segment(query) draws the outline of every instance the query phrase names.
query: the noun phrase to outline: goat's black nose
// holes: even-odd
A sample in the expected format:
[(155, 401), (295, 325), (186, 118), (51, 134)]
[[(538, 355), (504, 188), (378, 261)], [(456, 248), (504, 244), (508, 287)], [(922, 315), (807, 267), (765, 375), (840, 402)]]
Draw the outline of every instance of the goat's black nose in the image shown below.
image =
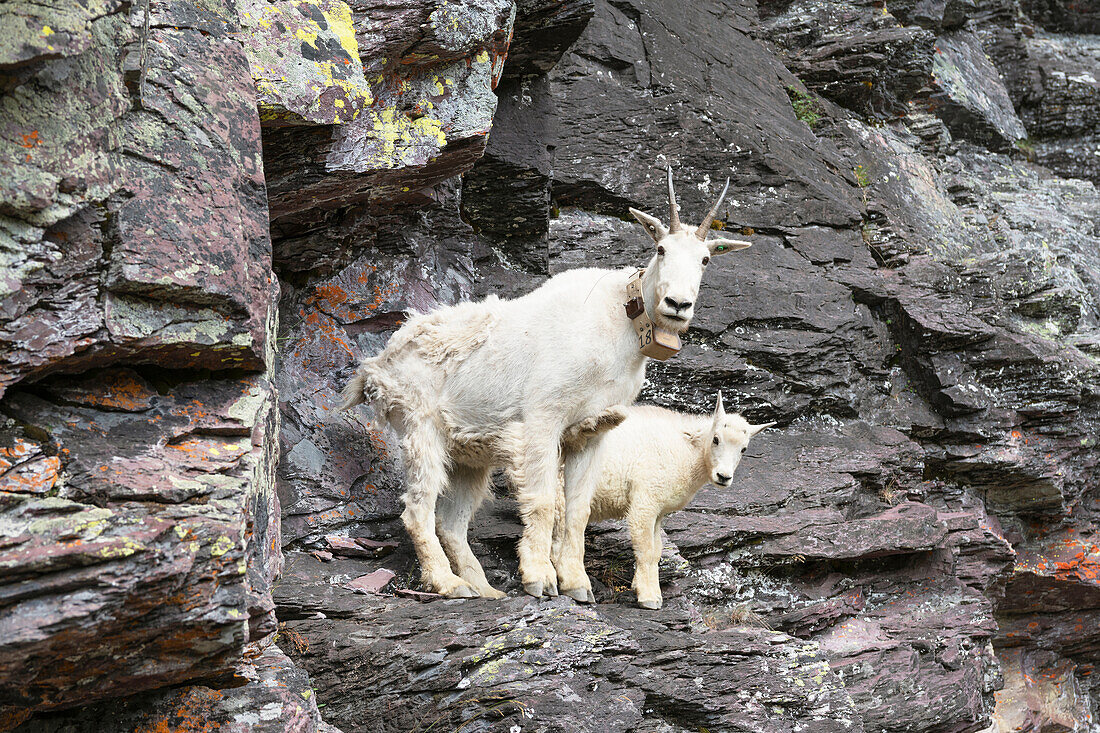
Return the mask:
[(718, 473), (716, 476), (719, 483), (726, 484), (731, 480), (732, 476), (728, 476)]
[(685, 310), (692, 306), (692, 302), (688, 301), (678, 302), (670, 297), (665, 297), (664, 302), (669, 306), (678, 311)]

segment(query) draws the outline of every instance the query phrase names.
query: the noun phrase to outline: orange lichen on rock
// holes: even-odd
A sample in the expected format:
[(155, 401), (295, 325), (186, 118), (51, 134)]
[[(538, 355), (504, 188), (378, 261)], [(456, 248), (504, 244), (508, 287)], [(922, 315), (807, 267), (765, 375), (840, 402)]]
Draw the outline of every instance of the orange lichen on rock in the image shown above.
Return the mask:
[(1023, 550), (1017, 560), (1016, 573), (1027, 572), (1054, 578), (1061, 581), (1092, 584), (1100, 583), (1100, 542), (1081, 539), (1077, 529), (1071, 528), (1057, 533), (1052, 533), (1043, 539), (1037, 547)]
[(197, 686), (184, 689), (178, 692), (178, 700), (165, 712), (152, 714), (135, 729), (135, 733), (211, 733), (222, 730), (223, 726), (214, 716), (216, 705), (224, 696), (222, 692), (205, 687)]
[(174, 462), (205, 470), (220, 470), (226, 464), (233, 464), (248, 451), (248, 447), (236, 441), (213, 436), (196, 436), (192, 435), (166, 445), (165, 450)]
[[(352, 294), (339, 285), (330, 283), (315, 286), (306, 301), (307, 305), (312, 305), (338, 319), (345, 322), (356, 322), (370, 317), (385, 304), (386, 300), (398, 292), (398, 284), (392, 283), (383, 288), (377, 285), (370, 286), (371, 294), (361, 293)], [(372, 266), (369, 271), (361, 273), (356, 280), (361, 284), (369, 286), (371, 274), (375, 271)]]
[(152, 406), (156, 393), (136, 372), (125, 368), (103, 370), (86, 379), (81, 379), (62, 386), (55, 387), (56, 392), (67, 401), (82, 405), (115, 411), (136, 412), (147, 410)]
[(0, 731), (7, 731), (12, 730), (31, 717), (32, 712), (28, 709), (24, 708), (4, 707), (0, 709)]
[(61, 467), (60, 457), (42, 455), (40, 446), (35, 443), (16, 437), (11, 446), (0, 446), (0, 491), (16, 493), (43, 494), (53, 489), (58, 480)]
[(376, 453), (383, 459), (388, 457), (389, 453), (389, 448), (380, 429), (372, 425), (367, 431), (367, 435), (370, 442)]

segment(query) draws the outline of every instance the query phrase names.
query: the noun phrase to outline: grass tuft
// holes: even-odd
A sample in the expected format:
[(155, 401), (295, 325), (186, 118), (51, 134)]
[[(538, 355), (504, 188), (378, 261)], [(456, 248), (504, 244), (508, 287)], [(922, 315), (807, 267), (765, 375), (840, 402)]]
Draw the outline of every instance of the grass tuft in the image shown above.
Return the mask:
[(821, 110), (818, 104), (813, 97), (793, 86), (788, 86), (787, 89), (788, 96), (797, 118), (808, 125), (812, 129), (821, 121)]

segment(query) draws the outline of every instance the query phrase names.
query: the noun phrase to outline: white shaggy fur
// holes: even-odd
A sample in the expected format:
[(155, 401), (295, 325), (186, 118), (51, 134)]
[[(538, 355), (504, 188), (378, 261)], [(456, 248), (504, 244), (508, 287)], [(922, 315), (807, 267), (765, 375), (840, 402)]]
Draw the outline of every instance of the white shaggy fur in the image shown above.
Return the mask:
[[(517, 299), (468, 302), (409, 318), (377, 356), (365, 359), (344, 391), (344, 410), (369, 399), (400, 437), (408, 475), (402, 517), (419, 557), (424, 585), (451, 597), (502, 596), (488, 582), (466, 539), (467, 524), (488, 492), (490, 469), (504, 466), (516, 490), (525, 527), (518, 549), (523, 587), (531, 595), (556, 594), (560, 575), (564, 589), (590, 588), (582, 563), (556, 569), (549, 561), (562, 437), (565, 427), (635, 399), (644, 381), (646, 358), (639, 351), (633, 327), (624, 310), (625, 288), (633, 270), (577, 269), (558, 274), (531, 293)], [(655, 217), (631, 210), (658, 246), (642, 280), (643, 300), (652, 320), (660, 327), (682, 333), (688, 326), (706, 259), (713, 255), (749, 246), (748, 242), (718, 239), (707, 242), (678, 225), (670, 232)]]
[(555, 528), (553, 551), (555, 562), (571, 543), (579, 543), (582, 554), (584, 529), (588, 522), (626, 518), (636, 559), (633, 586), (640, 606), (656, 610), (663, 604), (658, 579), (658, 564), (662, 548), (661, 525), (667, 515), (684, 507), (707, 482), (727, 487), (752, 436), (775, 423), (751, 425), (738, 414), (725, 415), (720, 394), (714, 415), (710, 417), (680, 413), (653, 406), (637, 405), (625, 408), (625, 421), (585, 445), (584, 437), (600, 432), (600, 425), (591, 423), (571, 427), (564, 438), (566, 482), (574, 482), (573, 501), (582, 501), (585, 495), (591, 496), (588, 513), (576, 512), (570, 525), (561, 511)]

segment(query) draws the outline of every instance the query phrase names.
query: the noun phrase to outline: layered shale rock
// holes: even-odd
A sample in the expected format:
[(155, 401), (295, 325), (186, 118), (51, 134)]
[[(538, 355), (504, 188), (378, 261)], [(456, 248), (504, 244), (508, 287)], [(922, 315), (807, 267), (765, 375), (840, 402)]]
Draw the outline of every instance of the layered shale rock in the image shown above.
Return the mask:
[[(3, 424), (0, 435), (0, 719), (5, 730), (38, 711), (71, 708), (198, 680), (205, 686), (175, 689), (180, 700), (221, 699), (224, 685), (271, 678), (287, 663), (267, 652), (276, 624), (270, 589), (282, 565), (275, 479), (278, 427), (275, 393), (267, 372), (274, 348), (277, 283), (273, 274), (259, 124), (253, 84), (233, 3), (124, 3), (9, 3), (0, 9), (0, 160), (4, 161), (0, 192), (0, 383)], [(97, 731), (112, 714), (91, 708), (79, 714)], [(287, 710), (268, 718), (274, 730), (297, 714)], [(120, 716), (117, 730), (134, 727)]]
[(982, 143), (992, 149), (1003, 150), (1008, 149), (1026, 136), (1024, 128), (1016, 114), (1008, 94), (994, 66), (987, 58), (978, 36), (964, 30), (945, 33), (937, 39), (932, 72), (936, 90), (932, 95), (934, 109), (956, 137)]
[[(1062, 605), (1017, 608), (1006, 603), (1031, 589), (1023, 571), (1037, 527), (1091, 526), (1097, 374), (1096, 190), (1089, 183), (1059, 179), (1029, 164), (1014, 142), (1025, 136), (1015, 83), (986, 58), (986, 43), (1016, 22), (1007, 5), (900, 6), (894, 20), (879, 9), (849, 4), (760, 6), (759, 16), (736, 4), (687, 9), (656, 3), (596, 3), (586, 30), (550, 72), (502, 84), (493, 137), (462, 185), (388, 231), (375, 220), (361, 226), (369, 247), (352, 266), (308, 281), (283, 308), (307, 323), (288, 332), (306, 344), (330, 332), (348, 348), (303, 350), (285, 363), (325, 384), (320, 397), (294, 399), (293, 472), (284, 473), (283, 496), (293, 498), (296, 545), (318, 552), (298, 559), (304, 578), (319, 575), (344, 583), (378, 569), (383, 597), (415, 590), (416, 565), (398, 520), (401, 476), (391, 437), (377, 430), (366, 408), (347, 419), (328, 416), (340, 380), (360, 353), (374, 353), (407, 305), (447, 302), (479, 292), (478, 277), (504, 294), (568, 267), (644, 263), (651, 247), (622, 214), (628, 204), (661, 213), (666, 209), (659, 166), (673, 162), (685, 211), (704, 207), (720, 179), (732, 176), (731, 196), (718, 224), (752, 238), (754, 247), (708, 266), (693, 327), (676, 359), (650, 366), (643, 398), (682, 409), (703, 411), (719, 389), (754, 421), (779, 419), (782, 428), (755, 440), (733, 490), (704, 490), (689, 509), (668, 519), (662, 575), (671, 607), (703, 635), (760, 623), (815, 644), (850, 696), (866, 730), (960, 731), (1020, 719), (1011, 707), (1021, 665), (1045, 664), (1076, 686), (1072, 704), (1043, 707), (1028, 720), (1087, 720), (1095, 705), (1084, 660), (1095, 651), (1090, 595), (1065, 588)], [(310, 673), (339, 685), (347, 659), (378, 658), (372, 642), (340, 644), (365, 622), (388, 624), (376, 611), (339, 610), (346, 592), (298, 578), (278, 593), (283, 613), (316, 651), (297, 656)], [(450, 724), (483, 720), (487, 699), (509, 720), (516, 710), (550, 704), (537, 671), (504, 677), (507, 694), (465, 693), (464, 650), (433, 658), (423, 675), (455, 674), (430, 699), (377, 682), (385, 693), (413, 699)], [(632, 560), (625, 530), (613, 523), (590, 529), (588, 559), (601, 617), (631, 601)], [(509, 499), (499, 498), (474, 521), (474, 546), (493, 584), (518, 594), (513, 546), (522, 528)], [(331, 532), (398, 545), (341, 559)], [(362, 604), (401, 616), (411, 603), (363, 596)], [(541, 634), (555, 622), (537, 615), (528, 623), (542, 650), (558, 648)], [(353, 464), (324, 455), (359, 433)], [(729, 721), (703, 717), (690, 723), (718, 730), (741, 730)], [(440, 233), (430, 255), (417, 233), (426, 225)], [(809, 63), (815, 52), (837, 60), (844, 73)], [(881, 120), (903, 112), (897, 123), (869, 125), (841, 107)], [(602, 723), (625, 731), (635, 724), (610, 711)], [(1049, 631), (1029, 638), (1005, 635), (1030, 624)], [(1073, 648), (1058, 639), (1076, 626), (1084, 636)], [(776, 43), (789, 71), (775, 66), (766, 43)], [(779, 714), (748, 729), (783, 729)], [(342, 621), (306, 618), (315, 605)], [(347, 707), (347, 721), (360, 714), (348, 697), (334, 697)], [(354, 226), (345, 221), (329, 230), (342, 239)], [(476, 625), (480, 601), (462, 616)], [(310, 489), (318, 470), (327, 488)], [(402, 639), (417, 645), (424, 629)]]
[(1064, 176), (1088, 179), (1094, 183), (1100, 183), (1100, 111), (1100, 45), (1095, 36), (1061, 36), (1048, 33), (1037, 33), (1025, 42), (1030, 66), (1040, 81), (1039, 88), (1022, 104), (1021, 115), (1030, 137), (1029, 143), (1036, 159)]
[[(867, 731), (1088, 730), (1100, 711), (1097, 432), (1100, 427), (1100, 199), (1095, 188), (1096, 52), (1087, 7), (1031, 0), (772, 1), (558, 0), (302, 0), (147, 3), (89, 0), (79, 3), (7, 3), (0, 11), (0, 414), (0, 729), (69, 732), (180, 729), (246, 731), (420, 730)], [(619, 522), (590, 527), (587, 560), (596, 606), (522, 596), (514, 547), (522, 525), (503, 482), (472, 524), (472, 544), (505, 601), (446, 601), (418, 591), (416, 558), (400, 524), (403, 467), (396, 440), (366, 407), (337, 413), (338, 394), (361, 357), (377, 352), (408, 313), (492, 294), (519, 295), (568, 267), (642, 265), (653, 249), (625, 212), (629, 205), (666, 215), (663, 168), (672, 165), (684, 212), (703, 211), (729, 176), (730, 193), (714, 224), (754, 243), (707, 266), (695, 320), (676, 359), (651, 365), (643, 399), (687, 411), (707, 411), (717, 391), (755, 422), (779, 421), (754, 441), (730, 489), (709, 488), (665, 523), (663, 611), (634, 609), (630, 541)]]
[[(838, 104), (861, 113), (878, 117), (892, 116), (904, 111), (906, 103), (920, 92), (927, 82), (933, 59), (934, 34), (916, 24), (903, 26), (885, 6), (869, 2), (780, 2), (760, 2), (761, 30), (763, 35), (778, 46), (779, 56), (793, 73), (808, 87)], [(902, 11), (909, 8), (902, 2)]]
[(261, 641), (276, 629), (270, 587), (281, 566), (278, 512), (273, 480), (277, 426), (272, 388), (262, 377), (182, 382), (161, 393), (134, 371), (94, 372), (78, 381), (51, 379), (32, 392), (11, 393), (3, 405), (22, 430), (8, 430), (7, 461), (19, 461), (4, 474), (2, 573), (0, 668), (4, 704), (47, 710), (114, 697), (189, 679), (230, 675), (247, 644)]
[[(265, 167), (271, 204), (272, 229), (280, 240), (275, 262), (285, 270), (298, 271), (325, 266), (345, 248), (318, 245), (328, 228), (342, 220), (425, 200), (423, 190), (466, 171), (483, 152), (497, 102), (492, 91), (500, 77), (516, 11), (511, 1), (483, 0), (473, 3), (422, 2), (400, 5), (384, 2), (333, 2), (327, 6), (290, 2), (258, 5), (254, 31), (246, 36), (263, 103), (274, 103), (273, 112), (263, 115)], [(284, 66), (295, 64), (295, 57), (279, 50), (297, 46), (303, 36), (307, 71), (282, 72)], [(308, 102), (303, 110), (291, 109), (277, 102), (283, 97)], [(279, 14), (294, 19), (289, 25), (276, 20)]]
[[(312, 672), (329, 719), (346, 731), (404, 731), (424, 728), (501, 730), (532, 725), (547, 731), (664, 729), (773, 730), (863, 731), (851, 700), (814, 643), (799, 642), (785, 634), (752, 627), (694, 634), (689, 614), (671, 609), (657, 617), (635, 609), (612, 606), (584, 608), (565, 600), (539, 601), (523, 596), (500, 601), (418, 603), (413, 600), (362, 596), (328, 584), (328, 573), (310, 556), (293, 554), (279, 604), (287, 610), (287, 628), (304, 639), (293, 656)], [(296, 618), (291, 608), (320, 612), (325, 618)], [(369, 699), (356, 692), (363, 687), (373, 690)]]
[(99, 733), (133, 731), (223, 731), (231, 733), (341, 733), (319, 719), (316, 695), (306, 674), (292, 663), (278, 646), (270, 646), (261, 655), (241, 665), (234, 687), (220, 689), (203, 685), (173, 688), (123, 698), (104, 705), (38, 717), (16, 729), (20, 733)]
[(0, 391), (23, 379), (57, 371), (77, 371), (122, 360), (206, 369), (264, 368), (274, 295), (259, 135), (247, 62), (225, 14), (174, 5), (153, 7), (146, 34), (142, 16), (127, 4), (109, 1), (62, 13), (61, 33), (39, 19), (44, 10), (6, 5), (2, 16), (21, 30), (6, 51), (0, 156), (5, 174), (0, 184), (0, 230), (4, 267), (0, 314)]

